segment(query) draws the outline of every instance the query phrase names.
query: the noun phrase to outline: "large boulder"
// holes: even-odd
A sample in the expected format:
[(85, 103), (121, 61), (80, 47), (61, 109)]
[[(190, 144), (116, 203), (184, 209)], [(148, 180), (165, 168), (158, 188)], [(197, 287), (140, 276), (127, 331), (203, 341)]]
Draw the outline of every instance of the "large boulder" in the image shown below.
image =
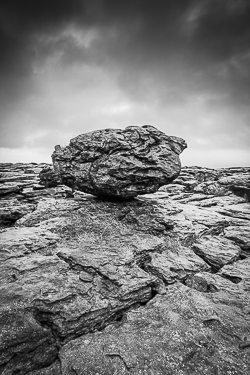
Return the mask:
[(154, 127), (149, 125), (145, 125), (141, 127), (135, 126), (129, 126), (123, 130), (117, 129), (111, 129), (99, 130), (80, 135), (70, 141), (69, 146), (65, 147), (56, 146), (52, 157), (55, 173), (59, 173), (62, 183), (74, 189), (98, 196), (116, 197), (124, 199), (132, 198), (138, 195), (156, 192), (160, 186), (165, 185), (171, 182), (179, 175), (181, 167), (179, 155), (187, 146), (184, 140), (180, 138), (172, 136), (168, 136)]

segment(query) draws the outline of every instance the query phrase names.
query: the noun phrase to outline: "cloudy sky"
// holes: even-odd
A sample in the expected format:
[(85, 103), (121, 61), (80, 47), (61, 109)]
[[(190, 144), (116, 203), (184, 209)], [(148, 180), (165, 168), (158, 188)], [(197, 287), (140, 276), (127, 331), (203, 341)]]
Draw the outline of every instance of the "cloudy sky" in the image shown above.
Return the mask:
[(168, 134), (184, 138), (189, 146), (181, 156), (182, 164), (218, 167), (250, 165), (250, 0), (243, 0), (0, 0), (0, 162), (52, 162), (50, 157), (56, 144), (67, 145), (70, 139), (84, 132), (102, 128), (124, 128), (129, 125), (151, 124)]

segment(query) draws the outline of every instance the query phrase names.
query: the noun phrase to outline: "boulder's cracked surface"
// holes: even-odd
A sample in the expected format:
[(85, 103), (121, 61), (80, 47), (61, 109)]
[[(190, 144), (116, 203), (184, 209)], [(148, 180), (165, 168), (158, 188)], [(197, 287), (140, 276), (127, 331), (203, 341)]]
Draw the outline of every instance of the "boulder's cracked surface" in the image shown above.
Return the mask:
[[(191, 375), (201, 374), (246, 375), (250, 374), (250, 249), (249, 204), (247, 195), (231, 186), (248, 189), (250, 168), (211, 169), (194, 167), (182, 169), (180, 176), (171, 184), (164, 186), (156, 193), (140, 196), (130, 201), (107, 201), (76, 191), (73, 195), (65, 185), (49, 186), (40, 184), (39, 173), (45, 168), (49, 171), (50, 165), (22, 164), (1, 164), (0, 169), (1, 181), (0, 280), (0, 375), (70, 375), (74, 374)], [(13, 206), (19, 207), (19, 214), (14, 214)], [(8, 206), (13, 214), (8, 214)]]
[[(168, 136), (154, 127), (149, 125), (145, 125), (141, 127), (137, 126), (130, 126), (124, 129), (126, 130), (114, 129), (99, 130), (80, 135), (70, 141), (69, 146), (65, 147), (56, 146), (52, 157), (55, 174), (60, 176), (62, 182), (69, 187), (98, 196), (116, 197), (125, 199), (132, 198), (140, 194), (153, 193), (158, 190), (160, 186), (165, 185), (175, 179), (179, 174), (181, 166), (179, 158), (179, 154), (187, 147), (185, 141), (179, 137)], [(47, 186), (51, 179), (52, 171)]]

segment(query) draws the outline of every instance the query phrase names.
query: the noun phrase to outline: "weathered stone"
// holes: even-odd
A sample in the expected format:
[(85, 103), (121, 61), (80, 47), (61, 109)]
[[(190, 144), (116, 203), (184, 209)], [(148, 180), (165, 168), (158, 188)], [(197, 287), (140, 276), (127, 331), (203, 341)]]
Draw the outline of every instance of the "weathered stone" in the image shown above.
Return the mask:
[(237, 261), (231, 265), (224, 266), (219, 272), (218, 274), (226, 278), (227, 278), (233, 282), (238, 283), (242, 282), (243, 287), (246, 291), (250, 292), (250, 258), (245, 259)]
[(218, 374), (246, 375), (250, 369), (250, 362), (247, 356), (250, 331), (249, 317), (245, 320), (241, 315), (240, 308), (224, 305), (223, 309), (211, 300), (208, 295), (188, 288), (180, 284), (176, 283), (168, 287), (165, 295), (156, 297), (142, 309), (129, 312), (126, 320), (122, 325), (112, 326), (100, 332), (85, 336), (70, 342), (63, 347), (59, 354), (62, 365), (62, 375), (78, 374), (99, 375), (114, 374), (132, 375), (147, 374), (162, 374), (184, 375), (205, 374), (209, 375)]
[(214, 304), (221, 305), (222, 310), (225, 305), (229, 306), (233, 309), (236, 305), (240, 310), (243, 315), (249, 315), (250, 309), (250, 305), (249, 292), (250, 291), (246, 290), (244, 282), (240, 282), (236, 283), (226, 278), (222, 277), (219, 273), (213, 274), (206, 272), (199, 272), (194, 275), (190, 275), (185, 282), (186, 285), (203, 293), (207, 293), (207, 297), (212, 300)]
[(225, 228), (224, 233), (225, 237), (230, 239), (232, 240), (240, 246), (242, 250), (248, 250), (250, 256), (250, 226), (227, 226), (229, 227)]
[(40, 182), (40, 184), (45, 186), (46, 187), (53, 187), (57, 186), (61, 183), (60, 178), (53, 170), (51, 167), (46, 167), (48, 168), (44, 168), (39, 174)]
[(193, 248), (196, 254), (202, 258), (214, 268), (218, 269), (224, 266), (224, 265), (232, 263), (239, 259), (241, 251), (240, 247), (234, 244), (231, 240), (221, 237), (210, 236), (206, 235), (193, 244)]
[(216, 211), (226, 216), (230, 216), (234, 218), (237, 218), (246, 220), (250, 220), (250, 204), (246, 203), (241, 203), (236, 205), (232, 205), (221, 207), (215, 208)]
[(179, 280), (185, 280), (189, 274), (193, 274), (202, 270), (206, 271), (210, 271), (210, 266), (207, 264), (198, 256), (191, 250), (182, 246), (181, 246), (175, 251), (166, 251), (160, 254), (156, 253), (152, 254), (151, 260), (148, 264), (147, 268), (152, 274), (156, 275), (166, 283), (171, 284)]
[[(195, 205), (202, 207), (210, 207), (232, 205), (241, 203), (245, 203), (246, 201), (244, 198), (233, 195), (219, 196), (205, 196), (204, 199), (197, 199), (198, 194), (194, 194), (193, 196), (192, 194), (192, 199), (189, 200), (189, 202)], [(187, 200), (184, 202), (187, 203)]]
[(12, 304), (6, 306), (4, 292), (1, 286), (1, 298), (0, 321), (0, 363), (1, 375), (13, 374), (17, 373), (21, 375), (25, 374), (29, 371), (50, 365), (56, 358), (58, 352), (56, 340), (48, 329), (42, 327), (33, 315), (33, 314), (23, 308), (22, 304), (15, 303), (16, 295), (13, 295)]
[(223, 186), (221, 185), (216, 181), (206, 181), (198, 185), (194, 188), (194, 192), (197, 193), (202, 193), (210, 195), (213, 194), (217, 196), (221, 196), (224, 195), (229, 194), (229, 189), (227, 186)]
[(70, 145), (63, 148), (57, 145), (52, 157), (55, 173), (59, 175), (63, 183), (71, 188), (80, 190), (84, 192), (99, 196), (105, 196), (125, 198), (132, 198), (140, 194), (152, 193), (158, 190), (160, 186), (167, 184), (174, 180), (179, 174), (181, 165), (180, 164), (179, 155), (186, 147), (185, 141), (180, 138), (168, 136), (150, 125), (145, 125), (141, 127), (135, 126), (128, 127), (124, 130), (112, 129), (99, 130), (80, 135), (70, 141)]
[(15, 258), (23, 256), (33, 252), (42, 251), (45, 253), (49, 251), (56, 243), (59, 239), (58, 235), (49, 231), (38, 228), (33, 227), (27, 228), (28, 227), (17, 228), (13, 227), (7, 229), (1, 233), (0, 242), (0, 262), (11, 258)]
[(62, 375), (61, 370), (61, 366), (59, 360), (57, 360), (49, 366), (41, 369), (32, 371), (33, 372), (28, 372), (27, 375)]
[(4, 184), (0, 184), (0, 196), (12, 193), (16, 193), (22, 191), (22, 187), (21, 184), (17, 185), (16, 183), (8, 183)]
[(16, 163), (18, 164), (10, 164), (6, 163), (0, 165), (0, 195), (4, 196), (9, 194), (14, 193), (22, 192), (25, 187), (31, 186), (39, 181), (38, 174), (42, 168), (44, 168), (46, 164), (42, 164), (38, 165), (34, 163), (28, 164)]
[(207, 200), (210, 197), (214, 197), (210, 195), (210, 196), (204, 194), (200, 194), (198, 193), (196, 194), (189, 194), (189, 195), (177, 200), (181, 203), (189, 203), (194, 202), (198, 205), (197, 203), (201, 201)]
[(59, 216), (63, 216), (65, 213), (79, 209), (80, 207), (79, 203), (73, 200), (58, 199), (52, 198), (47, 198), (40, 200), (34, 212), (29, 213), (20, 219), (16, 222), (16, 226), (33, 226), (46, 220), (49, 219), (55, 218)]
[[(231, 175), (224, 176), (219, 178), (218, 181), (221, 185), (224, 185), (232, 187), (233, 186), (238, 187), (236, 186), (241, 186), (250, 187), (250, 175), (249, 171), (244, 171), (244, 170), (240, 172), (242, 173), (234, 173)], [(226, 172), (228, 171), (226, 170), (225, 170)]]
[(173, 196), (179, 193), (181, 193), (185, 190), (185, 186), (178, 184), (173, 184), (175, 183), (171, 184), (165, 185), (159, 188), (159, 191), (161, 191), (169, 193), (170, 197), (172, 194)]
[(11, 200), (2, 200), (0, 203), (0, 225), (4, 226), (13, 224), (18, 220), (29, 213), (35, 210), (35, 206), (34, 204), (26, 203), (18, 201), (15, 199)]
[(210, 209), (206, 208), (201, 208), (196, 206), (192, 204), (183, 204), (173, 201), (175, 202), (171, 202), (171, 207), (176, 209), (176, 213), (170, 216), (173, 223), (173, 231), (178, 237), (184, 246), (189, 246), (193, 244), (201, 235), (210, 234), (217, 235), (223, 232), (224, 228), (230, 225), (230, 221), (222, 215), (217, 213)]
[[(152, 289), (156, 284), (156, 279), (136, 266), (132, 269), (120, 266), (116, 275), (114, 266), (106, 267), (106, 274), (104, 266), (90, 266), (94, 278), (92, 283), (82, 281), (79, 277), (79, 270), (85, 269), (80, 260), (76, 264), (60, 252), (59, 257), (55, 256), (32, 255), (9, 260), (8, 263), (9, 267), (0, 266), (1, 274), (1, 311), (11, 308), (11, 297), (15, 295), (15, 302), (27, 310), (32, 310), (35, 318), (42, 323), (45, 322), (47, 326), (52, 326), (53, 334), (62, 341), (69, 339), (105, 326), (112, 317), (138, 303), (143, 303), (150, 299)], [(118, 284), (109, 273), (112, 269), (117, 280), (121, 276)], [(106, 259), (110, 262), (110, 258), (105, 254), (100, 262)], [(2, 323), (1, 329), (5, 333), (6, 327)], [(23, 331), (20, 327), (20, 336)], [(6, 338), (3, 333), (3, 340)]]

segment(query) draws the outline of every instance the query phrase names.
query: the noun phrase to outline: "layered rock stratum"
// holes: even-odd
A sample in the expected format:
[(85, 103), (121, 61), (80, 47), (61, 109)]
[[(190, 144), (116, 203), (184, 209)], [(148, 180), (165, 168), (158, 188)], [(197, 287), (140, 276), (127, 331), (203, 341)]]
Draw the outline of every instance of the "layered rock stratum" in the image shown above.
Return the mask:
[(0, 217), (1, 221), (0, 246), (0, 375), (59, 375), (107, 375), (111, 374), (128, 375), (193, 375), (197, 374), (246, 375), (250, 373), (250, 218), (249, 200), (250, 168), (238, 168), (212, 169), (196, 167), (184, 167), (176, 180), (153, 194), (147, 194), (128, 201), (108, 201), (77, 191), (73, 193), (69, 187), (59, 184), (52, 176), (48, 185), (38, 175), (43, 170), (50, 176), (50, 164), (0, 164)]
[(82, 134), (71, 140), (69, 146), (64, 147), (56, 146), (52, 158), (55, 172), (64, 184), (72, 188), (98, 196), (112, 197), (124, 199), (129, 199), (141, 194), (156, 192), (160, 187), (173, 181), (180, 173), (181, 166), (179, 155), (187, 146), (183, 139), (173, 136), (169, 136), (150, 125), (132, 126), (127, 127), (123, 130), (119, 129), (106, 129), (93, 131), (88, 133)]

